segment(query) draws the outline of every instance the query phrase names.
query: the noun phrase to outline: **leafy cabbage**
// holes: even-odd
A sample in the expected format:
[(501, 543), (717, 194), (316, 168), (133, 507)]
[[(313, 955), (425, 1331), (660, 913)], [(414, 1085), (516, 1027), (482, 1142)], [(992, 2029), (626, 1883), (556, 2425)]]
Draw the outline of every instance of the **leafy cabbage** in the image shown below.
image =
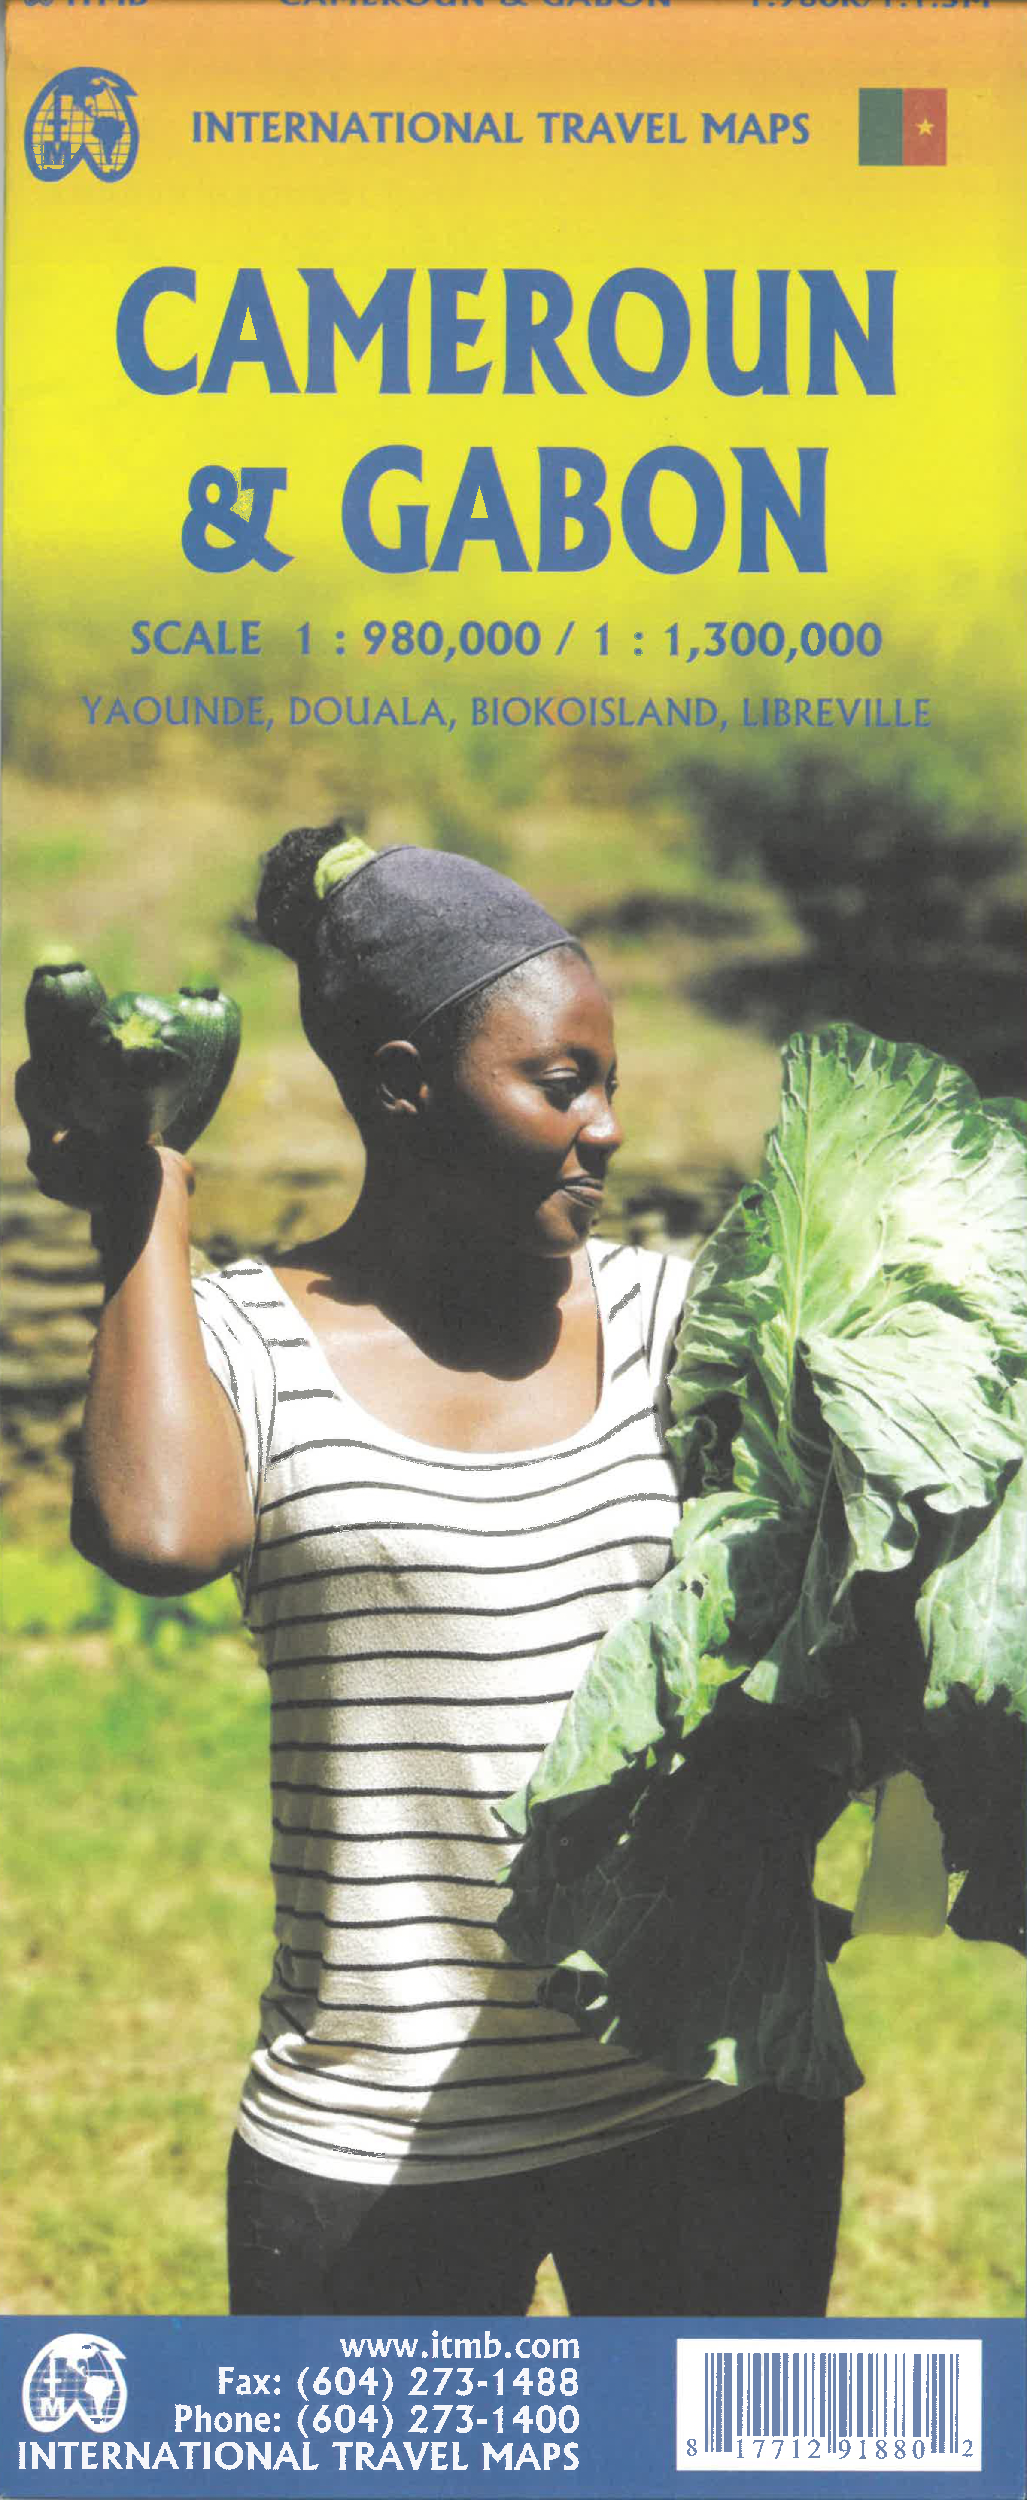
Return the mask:
[(634, 1616), (604, 1639), (526, 1788), (502, 1809), (508, 1826), (523, 1835), (500, 1928), (515, 1954), (550, 1966), (539, 1994), (594, 2035), (687, 2076), (834, 2096), (859, 2082), (826, 1966), (845, 1929), (812, 1893), (815, 1845), (850, 1797), (901, 1768), (921, 1777), (941, 1827), (948, 1869), (965, 1876), (949, 1921), (963, 1935), (1023, 1941), (1022, 1799), (1027, 1680), (1023, 1638), (1027, 1578), (1027, 1139), (1019, 1105), (983, 1102), (965, 1073), (924, 1050), (841, 1025), (793, 1037), (785, 1049), (782, 1106), (758, 1179), (744, 1190), (697, 1260), (671, 1375), (671, 1444), (680, 1463), (684, 1500), (670, 1568)]

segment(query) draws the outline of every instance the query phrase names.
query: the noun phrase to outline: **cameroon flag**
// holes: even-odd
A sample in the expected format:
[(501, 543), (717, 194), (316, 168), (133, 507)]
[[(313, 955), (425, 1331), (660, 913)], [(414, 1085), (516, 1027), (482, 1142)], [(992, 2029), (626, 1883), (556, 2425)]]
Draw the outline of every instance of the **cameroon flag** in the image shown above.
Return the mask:
[(946, 162), (947, 120), (947, 90), (910, 88), (866, 88), (859, 92), (859, 163), (866, 165), (889, 166), (943, 166)]

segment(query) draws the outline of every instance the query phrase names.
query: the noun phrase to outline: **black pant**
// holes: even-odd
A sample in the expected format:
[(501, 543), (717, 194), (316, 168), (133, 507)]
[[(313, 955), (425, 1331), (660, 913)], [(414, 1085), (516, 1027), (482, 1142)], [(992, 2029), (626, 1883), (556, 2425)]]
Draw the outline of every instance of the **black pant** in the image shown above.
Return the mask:
[(678, 2121), (613, 2153), (452, 2185), (398, 2187), (320, 2179), (266, 2159), (235, 2138), (230, 2155), (228, 2200), (230, 2301), (232, 2314), (325, 2315), (523, 2315), (541, 2257), (553, 2253), (572, 2313), (581, 2315), (822, 2316), (826, 2309), (840, 2207), (844, 2106), (758, 2089)]

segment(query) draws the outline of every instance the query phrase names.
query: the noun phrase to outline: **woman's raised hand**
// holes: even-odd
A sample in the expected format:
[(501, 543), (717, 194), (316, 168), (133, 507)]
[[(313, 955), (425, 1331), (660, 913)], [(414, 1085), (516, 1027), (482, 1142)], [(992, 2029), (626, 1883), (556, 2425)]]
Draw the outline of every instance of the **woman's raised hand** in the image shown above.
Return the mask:
[(29, 1136), (27, 1166), (42, 1194), (82, 1209), (100, 1209), (119, 1193), (126, 1178), (152, 1166), (154, 1195), (159, 1184), (159, 1170), (177, 1166), (191, 1194), (194, 1174), (186, 1157), (156, 1139), (142, 1140), (113, 1132), (102, 1137), (84, 1128), (56, 1126), (47, 1102), (47, 1084), (31, 1060), (24, 1061), (13, 1079), (16, 1107)]
[(17, 1069), (14, 1081), (15, 1103), (28, 1134), (27, 1167), (43, 1196), (92, 1213), (94, 1238), (101, 1249), (112, 1220), (132, 1209), (137, 1228), (140, 1215), (151, 1217), (161, 1190), (162, 1178), (175, 1172), (188, 1195), (194, 1188), (193, 1168), (186, 1157), (159, 1143), (111, 1135), (100, 1137), (85, 1128), (56, 1127), (47, 1100), (46, 1082), (30, 1059)]

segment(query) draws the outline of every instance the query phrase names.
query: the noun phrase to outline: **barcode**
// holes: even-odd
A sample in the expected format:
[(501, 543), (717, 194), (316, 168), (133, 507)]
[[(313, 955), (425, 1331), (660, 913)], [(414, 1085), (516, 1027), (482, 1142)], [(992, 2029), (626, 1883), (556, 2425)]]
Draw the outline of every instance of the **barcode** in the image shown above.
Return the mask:
[(795, 2470), (981, 2470), (981, 2341), (969, 2339), (943, 2342), (792, 2340), (783, 2337), (760, 2341), (679, 2339), (677, 2347), (677, 2468), (679, 2472), (756, 2466)]

